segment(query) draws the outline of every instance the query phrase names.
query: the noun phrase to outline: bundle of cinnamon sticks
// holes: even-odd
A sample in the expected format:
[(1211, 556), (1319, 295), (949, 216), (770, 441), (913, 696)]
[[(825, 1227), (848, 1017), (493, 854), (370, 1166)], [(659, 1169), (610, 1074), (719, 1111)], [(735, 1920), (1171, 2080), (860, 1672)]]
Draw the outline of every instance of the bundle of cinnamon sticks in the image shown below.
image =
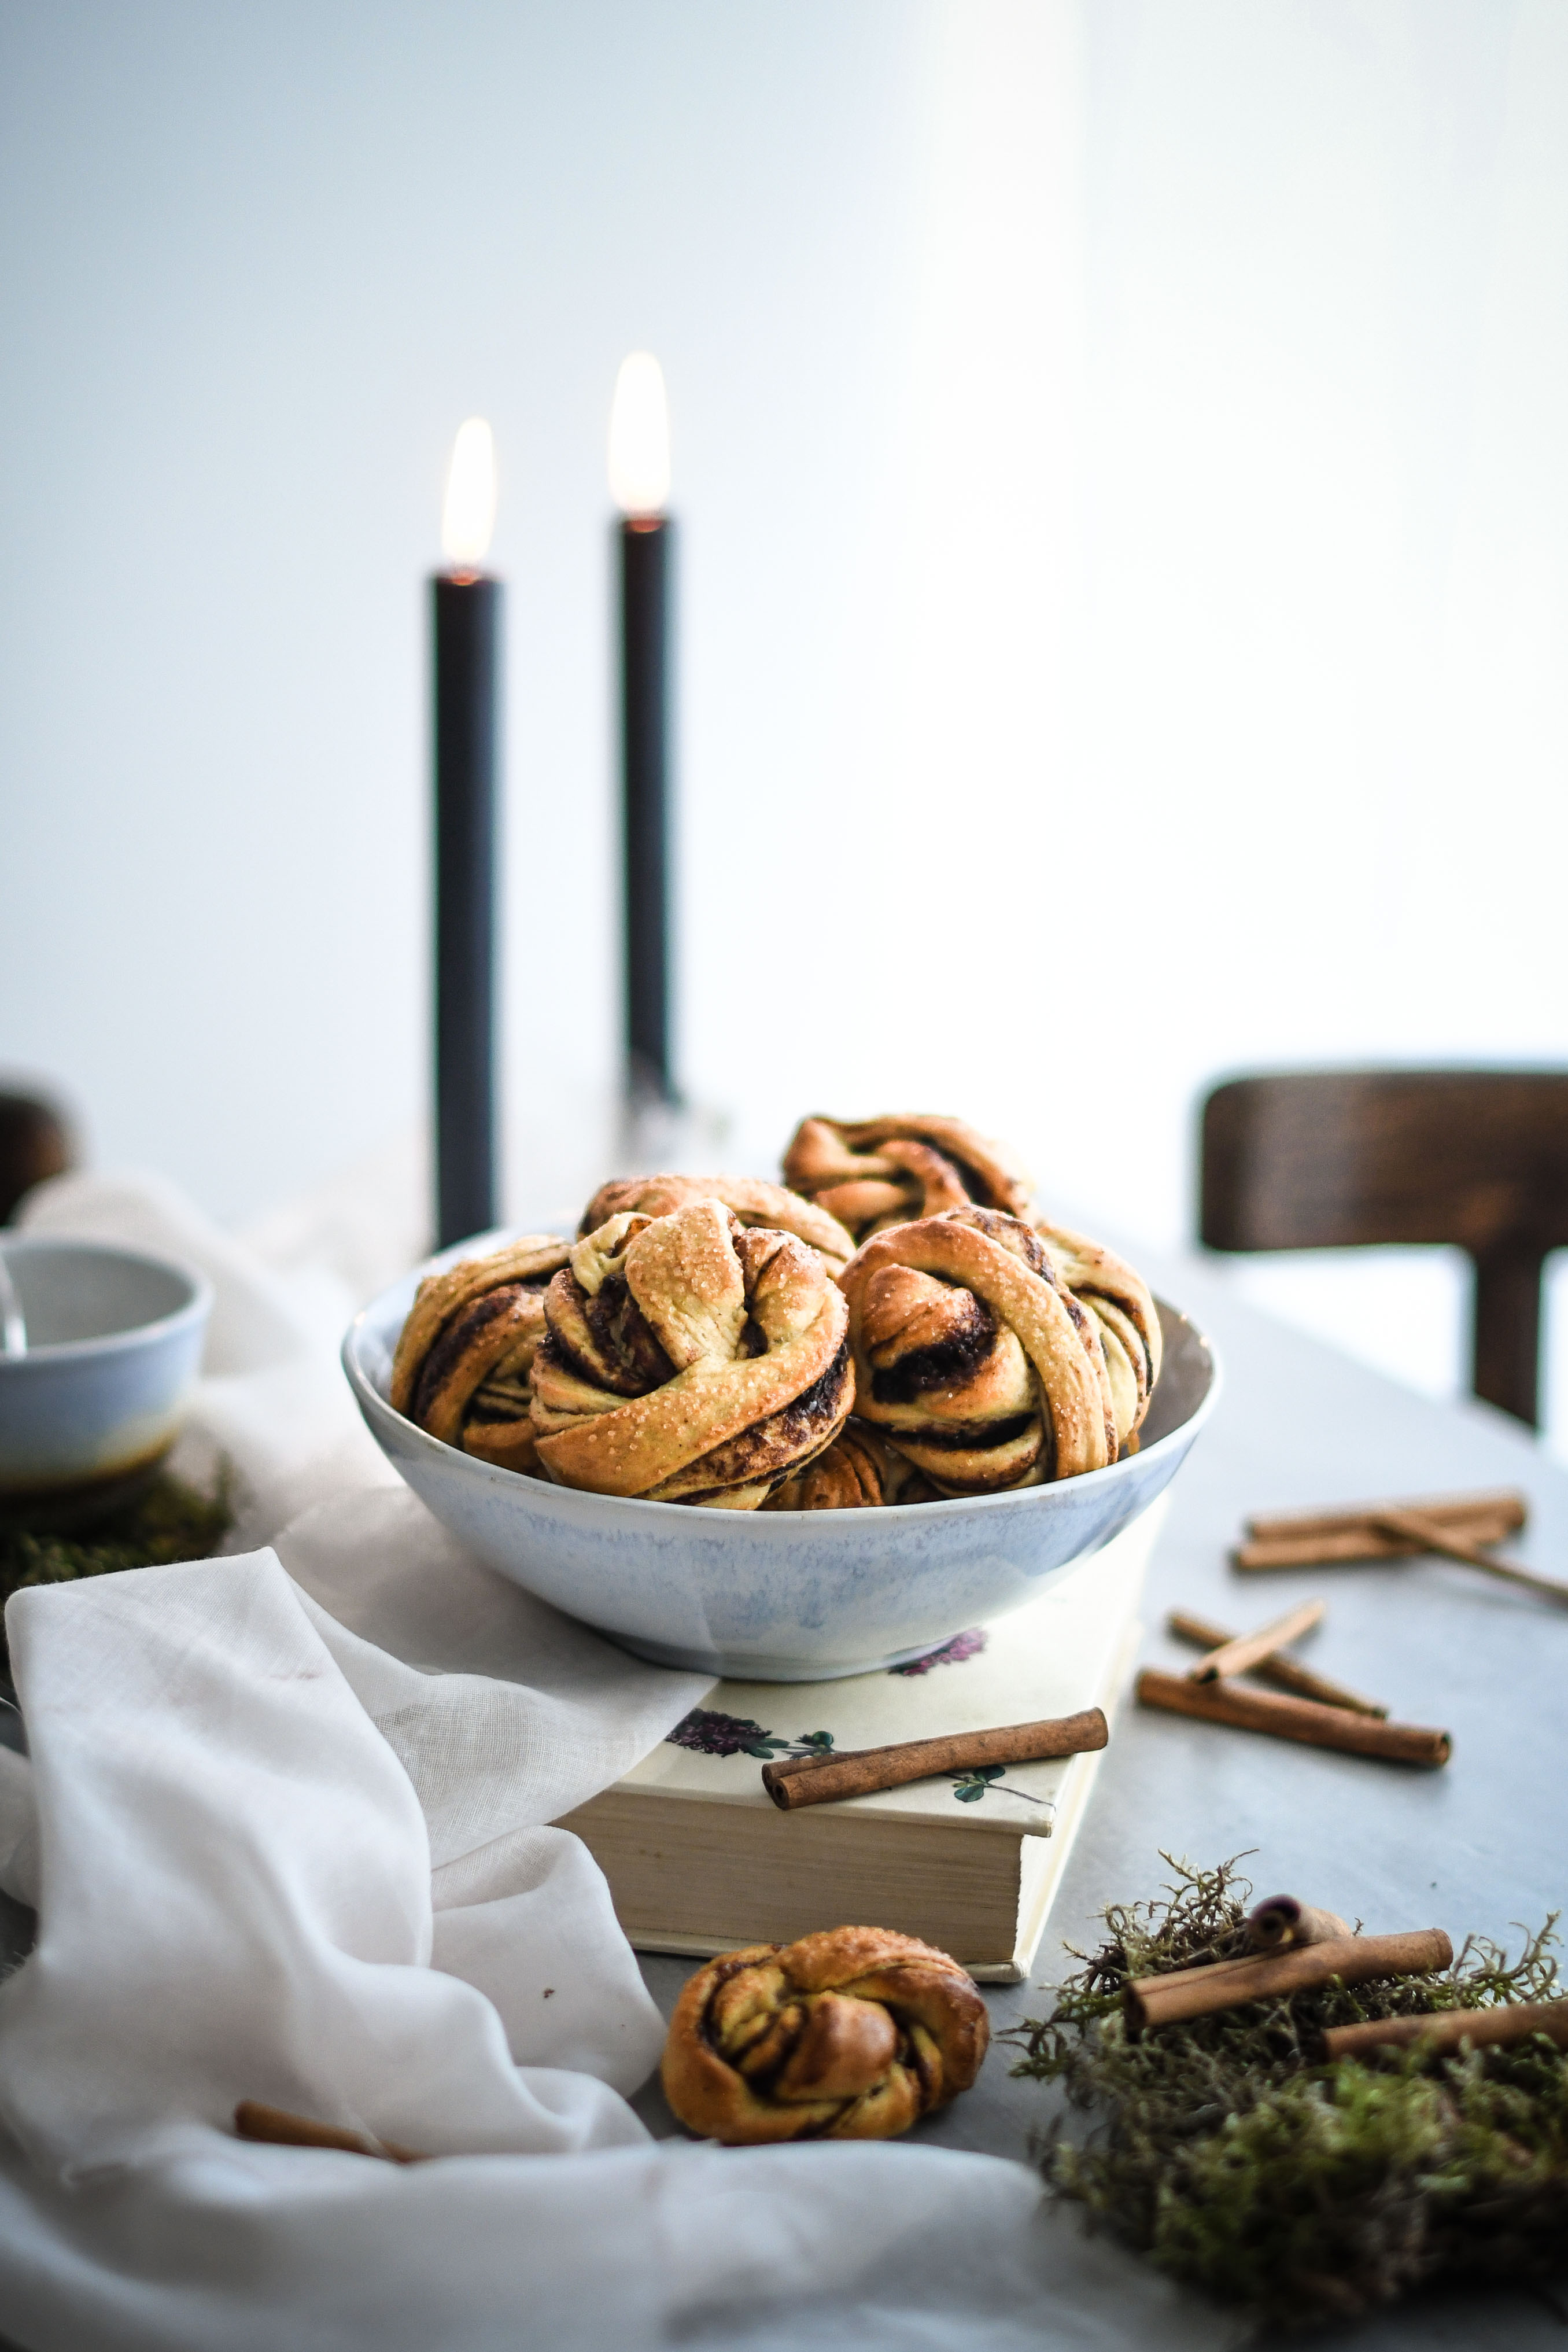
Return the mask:
[(1568, 1583), (1510, 1559), (1496, 1559), (1490, 1549), (1524, 1528), (1528, 1514), (1527, 1499), (1516, 1490), (1490, 1490), (1473, 1494), (1402, 1501), (1390, 1500), (1252, 1517), (1246, 1522), (1246, 1540), (1231, 1553), (1232, 1564), (1244, 1573), (1412, 1559), (1433, 1554), (1453, 1559), (1563, 1605), (1568, 1604)]
[[(1452, 1740), (1445, 1730), (1387, 1721), (1387, 1706), (1302, 1667), (1287, 1647), (1323, 1620), (1323, 1603), (1312, 1600), (1249, 1634), (1236, 1635), (1185, 1611), (1173, 1612), (1167, 1622), (1172, 1635), (1202, 1647), (1205, 1653), (1184, 1676), (1148, 1667), (1139, 1675), (1136, 1690), (1141, 1705), (1312, 1745), (1430, 1769), (1448, 1762)], [(1282, 1687), (1266, 1691), (1235, 1679), (1249, 1672)]]
[(1437, 1928), (1399, 1934), (1366, 1937), (1346, 1933), (1270, 1954), (1208, 1964), (1128, 1982), (1122, 1997), (1128, 2030), (1134, 2035), (1167, 2024), (1192, 2021), (1251, 2001), (1319, 1990), (1336, 1980), (1348, 1987), (1399, 1976), (1431, 1973), (1452, 1965), (1451, 1938)]
[[(1441, 1928), (1363, 1937), (1336, 1915), (1281, 1895), (1257, 1906), (1245, 1923), (1245, 1954), (1128, 1981), (1121, 1996), (1128, 2032), (1134, 2037), (1166, 2025), (1191, 2022), (1256, 2000), (1282, 1999), (1338, 1984), (1346, 1987), (1438, 1971), (1453, 1965), (1452, 1941)], [(1537, 2035), (1568, 2051), (1568, 1997), (1481, 2009), (1443, 2009), (1327, 2029), (1308, 2045), (1308, 2054), (1319, 2063), (1416, 2046), (1434, 2055), (1470, 2048), (1517, 2046)]]

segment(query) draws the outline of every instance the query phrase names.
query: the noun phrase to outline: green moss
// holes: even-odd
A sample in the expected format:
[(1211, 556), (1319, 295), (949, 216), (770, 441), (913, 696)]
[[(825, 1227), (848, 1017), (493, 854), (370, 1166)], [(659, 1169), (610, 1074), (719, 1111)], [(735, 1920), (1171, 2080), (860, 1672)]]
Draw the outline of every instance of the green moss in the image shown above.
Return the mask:
[(1305, 2054), (1321, 2028), (1377, 2017), (1552, 1997), (1557, 1989), (1553, 1919), (1512, 1964), (1492, 1945), (1472, 1938), (1448, 1973), (1266, 2001), (1129, 2038), (1120, 2011), (1127, 1979), (1237, 1956), (1250, 1889), (1231, 1863), (1203, 1872), (1175, 1862), (1165, 1900), (1106, 1910), (1107, 1942), (1061, 1990), (1052, 2013), (1009, 2036), (1023, 2051), (1014, 2072), (1062, 2084), (1071, 2105), (1095, 2118), (1083, 2140), (1058, 2131), (1041, 2150), (1048, 2179), (1170, 2273), (1282, 2327), (1353, 2315), (1442, 2276), (1545, 2276), (1568, 2267), (1568, 2059), (1543, 2042), (1433, 2060), (1408, 2050), (1373, 2063), (1312, 2064)]
[(155, 1478), (142, 1493), (79, 1535), (69, 1536), (28, 1529), (26, 1524), (0, 1531), (0, 1605), (16, 1590), (124, 1570), (211, 1557), (234, 1523), (231, 1482), (225, 1470), (212, 1493), (206, 1495), (165, 1473)]

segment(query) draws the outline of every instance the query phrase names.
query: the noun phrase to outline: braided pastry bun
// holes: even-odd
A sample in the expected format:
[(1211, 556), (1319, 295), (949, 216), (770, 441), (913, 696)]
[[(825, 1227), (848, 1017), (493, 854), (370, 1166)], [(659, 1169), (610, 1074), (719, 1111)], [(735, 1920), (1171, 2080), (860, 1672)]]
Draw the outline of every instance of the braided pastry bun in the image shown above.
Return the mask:
[(867, 1424), (852, 1419), (830, 1446), (801, 1468), (790, 1472), (761, 1507), (770, 1511), (796, 1511), (910, 1505), (937, 1499), (936, 1491), (926, 1478)]
[(892, 1228), (862, 1244), (840, 1281), (850, 1305), (857, 1415), (873, 1423), (946, 1495), (978, 1495), (1045, 1482), (1106, 1466), (1118, 1451), (1110, 1386), (1098, 1326), (1063, 1284), (1040, 1238), (1022, 1221), (983, 1209), (967, 1208)]
[(786, 1947), (763, 1943), (720, 1955), (686, 1982), (672, 2019), (661, 2072), (665, 2096), (678, 2119), (694, 2133), (731, 2146), (813, 2138), (887, 2138), (972, 2085), (986, 2053), (990, 2028), (984, 2002), (966, 1971), (946, 1955), (904, 1934), (847, 1926), (806, 1937)]
[(1152, 1295), (1139, 1275), (1125, 1261), (1082, 1236), (1039, 1218), (1033, 1228), (1044, 1242), (1059, 1278), (1097, 1322), (1107, 1372), (1119, 1446), (1134, 1443), (1162, 1368), (1163, 1331)]
[(914, 1111), (886, 1118), (802, 1118), (784, 1156), (784, 1182), (847, 1225), (858, 1243), (913, 1217), (939, 1217), (945, 1209), (965, 1209), (974, 1201), (983, 1209), (1000, 1209), (1012, 1218), (1025, 1215), (1033, 1186), (1005, 1145), (989, 1141), (958, 1118), (933, 1118)]
[(544, 1296), (547, 1332), (533, 1365), (532, 1413), (540, 1465), (559, 1484), (603, 1494), (732, 1508), (757, 1509), (785, 1474), (830, 1445), (847, 1416), (853, 1394), (845, 1303), (818, 1254), (789, 1234), (745, 1228), (721, 1202), (704, 1197), (658, 1219), (622, 1212), (577, 1244)]
[(395, 1349), (390, 1399), (393, 1408), (441, 1440), (503, 1467), (528, 1474), (538, 1472), (531, 1412), (530, 1371), (538, 1344), (545, 1333), (545, 1286), (567, 1263), (570, 1245), (551, 1235), (528, 1235), (486, 1257), (465, 1260), (421, 1282)]
[(632, 1213), (658, 1218), (700, 1199), (717, 1199), (747, 1227), (761, 1227), (790, 1234), (817, 1251), (835, 1276), (853, 1254), (855, 1240), (833, 1217), (794, 1192), (761, 1180), (737, 1176), (699, 1177), (663, 1174), (612, 1180), (601, 1186), (586, 1208), (578, 1231), (584, 1237), (619, 1213)]

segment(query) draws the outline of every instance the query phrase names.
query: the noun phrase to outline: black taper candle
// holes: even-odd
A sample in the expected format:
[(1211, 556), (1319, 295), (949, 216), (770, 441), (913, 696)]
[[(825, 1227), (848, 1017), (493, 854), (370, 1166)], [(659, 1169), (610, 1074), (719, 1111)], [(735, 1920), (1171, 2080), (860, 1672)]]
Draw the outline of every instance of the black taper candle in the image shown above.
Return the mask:
[(497, 788), (502, 583), (490, 577), (457, 574), (434, 579), (435, 882), (435, 1129), (437, 1246), (443, 1246), (494, 1225), (497, 1218), (495, 1034)]
[(626, 1057), (628, 1086), (633, 1098), (676, 1099), (671, 1044), (670, 922), (669, 893), (671, 858), (668, 748), (668, 672), (672, 523), (663, 515), (626, 517), (619, 526), (621, 576)]

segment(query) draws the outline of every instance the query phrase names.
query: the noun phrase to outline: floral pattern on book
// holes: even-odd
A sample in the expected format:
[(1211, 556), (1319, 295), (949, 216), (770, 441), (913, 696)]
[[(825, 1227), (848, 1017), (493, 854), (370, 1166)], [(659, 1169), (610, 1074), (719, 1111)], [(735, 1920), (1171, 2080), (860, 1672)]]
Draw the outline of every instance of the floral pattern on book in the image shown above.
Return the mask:
[(960, 1663), (984, 1652), (988, 1638), (983, 1628), (971, 1628), (958, 1633), (944, 1645), (922, 1657), (887, 1670), (891, 1674), (905, 1677), (923, 1676), (935, 1666)]
[(768, 1762), (782, 1755), (799, 1757), (827, 1754), (833, 1750), (833, 1734), (821, 1730), (798, 1736), (794, 1740), (777, 1735), (751, 1719), (736, 1717), (718, 1710), (693, 1709), (666, 1737), (666, 1742), (717, 1758), (742, 1753)]
[(1013, 1797), (1054, 1810), (1050, 1800), (1038, 1797), (1019, 1788), (998, 1786), (1004, 1777), (1006, 1768), (998, 1763), (949, 1772), (946, 1777), (956, 1784), (952, 1791), (956, 1801), (969, 1803), (977, 1802), (989, 1792)]

